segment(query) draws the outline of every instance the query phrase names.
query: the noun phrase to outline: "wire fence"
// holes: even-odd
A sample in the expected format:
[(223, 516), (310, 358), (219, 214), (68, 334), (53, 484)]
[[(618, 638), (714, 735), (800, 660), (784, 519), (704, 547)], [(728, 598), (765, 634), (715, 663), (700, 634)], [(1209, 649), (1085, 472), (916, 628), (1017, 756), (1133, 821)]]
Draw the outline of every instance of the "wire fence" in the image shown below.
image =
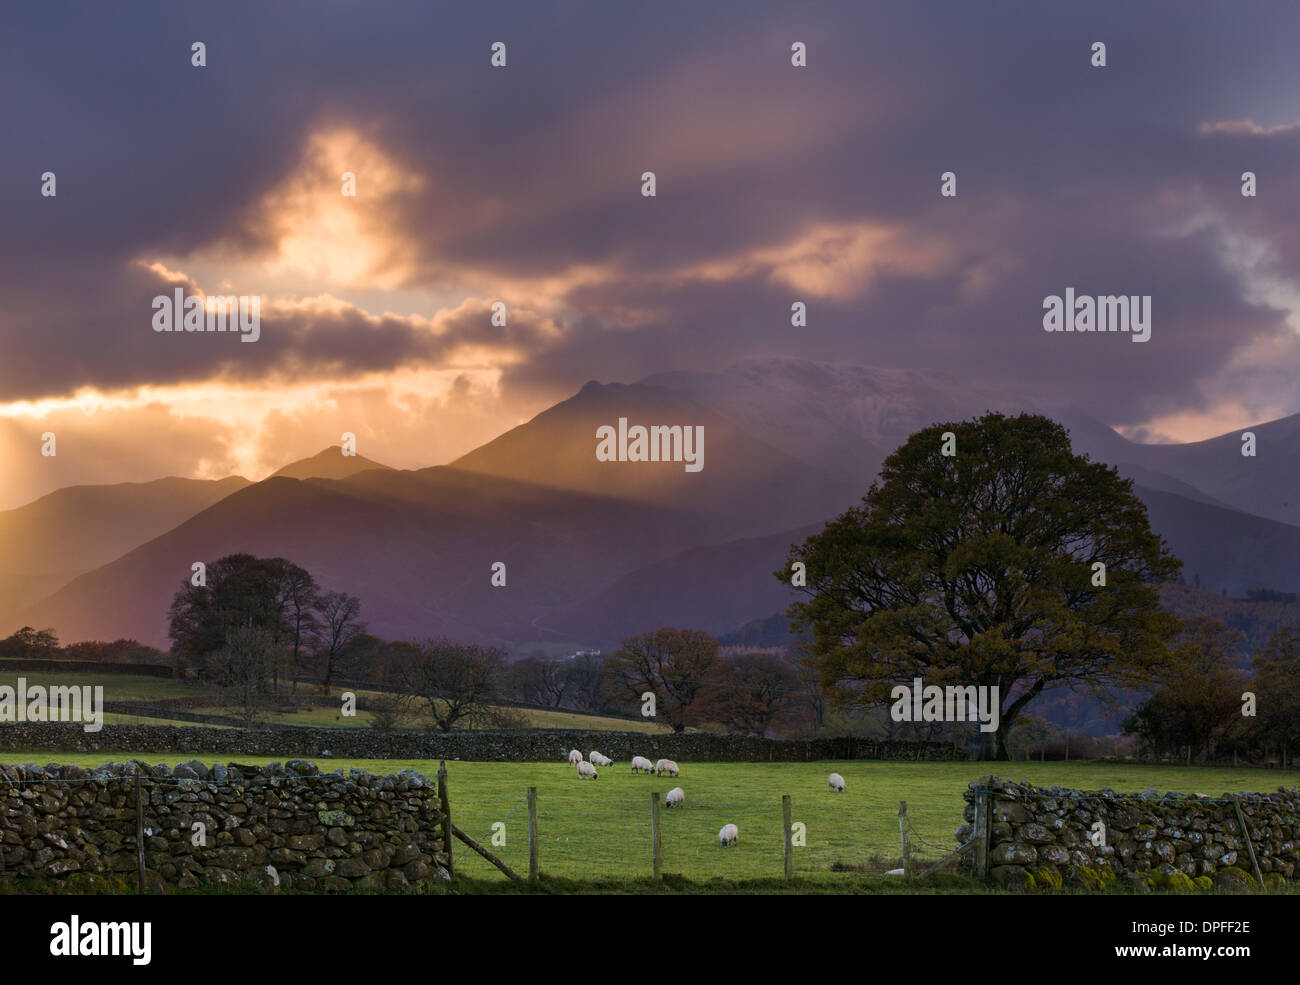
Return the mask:
[[(592, 784), (583, 794), (541, 791), (536, 794), (535, 829), (531, 831), (527, 796), (505, 794), (489, 803), (451, 799), (453, 822), (476, 839), (523, 879), (529, 872), (530, 850), (535, 851), (542, 874), (581, 880), (646, 878), (658, 871), (695, 880), (722, 879), (732, 881), (779, 878), (786, 874), (787, 832), (784, 804), (779, 796), (766, 803), (750, 799), (702, 794), (678, 807), (669, 807), (661, 796), (657, 810), (650, 792), (611, 791), (609, 796), (596, 795)], [(905, 869), (902, 831), (908, 832), (909, 864), (914, 872), (939, 861), (958, 847), (953, 833), (962, 820), (960, 809), (905, 813), (900, 820), (899, 802), (872, 804), (828, 795), (829, 804), (810, 797), (790, 798), (789, 853), (791, 875), (803, 878), (844, 878), (846, 874), (882, 873)], [(456, 874), (478, 877), (501, 876), (495, 865), (457, 843)], [(723, 846), (720, 835), (726, 825), (736, 825), (736, 842)]]

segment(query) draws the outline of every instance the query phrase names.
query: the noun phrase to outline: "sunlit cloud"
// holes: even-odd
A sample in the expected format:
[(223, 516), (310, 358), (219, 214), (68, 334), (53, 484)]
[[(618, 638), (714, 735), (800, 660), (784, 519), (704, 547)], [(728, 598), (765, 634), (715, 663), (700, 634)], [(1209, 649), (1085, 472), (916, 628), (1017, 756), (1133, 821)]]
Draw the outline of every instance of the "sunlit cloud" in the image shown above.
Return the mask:
[[(297, 166), (246, 210), (242, 223), (255, 226), (267, 250), (252, 252), (222, 240), (187, 255), (150, 258), (141, 262), (167, 280), (177, 280), (177, 270), (184, 269), (198, 282), (219, 283), (223, 291), (237, 288), (239, 294), (275, 296), (329, 292), (353, 299), (367, 292), (394, 292), (412, 285), (417, 244), (401, 235), (392, 219), (413, 197), (423, 193), (433, 178), (406, 170), (377, 145), (352, 129), (333, 128), (309, 136)], [(355, 176), (355, 197), (343, 195), (345, 171)], [(427, 291), (418, 291), (419, 303), (428, 304)], [(412, 310), (412, 299), (407, 299), (406, 311)]]
[(1203, 122), (1197, 128), (1198, 135), (1205, 136), (1227, 135), (1232, 136), (1275, 136), (1293, 134), (1300, 134), (1300, 122), (1264, 127), (1248, 119), (1227, 121)]
[[(501, 397), (498, 369), (466, 366), (453, 369), (402, 369), (338, 380), (321, 379), (271, 388), (212, 382), (102, 393), (87, 389), (72, 396), (0, 405), (0, 437), (9, 481), (0, 492), (0, 509), (12, 508), (50, 490), (53, 476), (58, 483), (138, 481), (166, 475), (211, 479), (236, 474), (258, 481), (287, 463), (338, 443), (344, 430), (358, 436), (358, 453), (394, 467), (419, 468), (446, 463), (518, 424), (529, 409), (515, 407)], [(60, 442), (57, 459), (41, 458), (39, 435), (53, 431)]]

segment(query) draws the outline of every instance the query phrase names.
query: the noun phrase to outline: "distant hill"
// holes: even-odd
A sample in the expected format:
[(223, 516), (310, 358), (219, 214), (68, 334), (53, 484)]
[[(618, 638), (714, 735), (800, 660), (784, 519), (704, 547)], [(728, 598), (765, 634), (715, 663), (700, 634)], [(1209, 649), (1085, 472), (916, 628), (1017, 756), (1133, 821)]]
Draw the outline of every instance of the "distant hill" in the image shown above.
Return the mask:
[[(716, 411), (692, 394), (650, 384), (603, 384), (589, 382), (574, 396), (450, 464), (453, 469), (496, 476), (612, 499), (661, 506), (708, 519), (713, 541), (765, 535), (823, 519), (848, 507), (863, 491), (856, 463), (809, 463), (770, 443), (765, 432)], [(687, 473), (682, 462), (603, 462), (596, 459), (597, 428), (616, 425), (621, 416), (631, 425), (703, 426), (704, 432), (703, 470)]]
[(778, 581), (773, 574), (784, 564), (791, 545), (799, 543), (821, 528), (819, 524), (777, 534), (691, 549), (630, 572), (596, 594), (545, 618), (545, 628), (604, 647), (615, 648), (627, 637), (649, 629), (672, 626), (701, 629), (720, 637), (752, 622), (756, 614), (784, 608), (794, 597), (794, 590)]
[(298, 479), (320, 478), (327, 479), (344, 479), (360, 472), (374, 469), (389, 470), (389, 466), (378, 463), (359, 455), (343, 456), (341, 446), (330, 446), (313, 456), (292, 462), (276, 471), (271, 477), (282, 477)]
[(216, 480), (201, 480), (172, 477), (141, 483), (77, 486), (60, 489), (19, 508), (0, 512), (0, 631), (12, 622), (13, 614), (82, 573), (99, 567), (169, 530), (195, 514), (250, 483), (239, 476)]
[(1183, 577), (1190, 582), (1198, 574), (1204, 587), (1242, 596), (1250, 589), (1264, 586), (1285, 591), (1300, 591), (1300, 528), (1235, 510), (1192, 501), (1175, 494), (1136, 486), (1135, 490), (1147, 504), (1152, 529), (1166, 538), (1171, 550), (1184, 562)]
[(1162, 603), (1172, 611), (1185, 618), (1197, 615), (1205, 615), (1221, 620), (1230, 627), (1243, 633), (1245, 637), (1244, 648), (1249, 654), (1263, 644), (1278, 630), (1287, 627), (1300, 627), (1300, 597), (1292, 593), (1261, 592), (1262, 598), (1224, 596), (1218, 592), (1190, 585), (1168, 585), (1161, 588)]
[(735, 630), (718, 636), (718, 642), (724, 646), (741, 646), (771, 648), (776, 647), (789, 647), (796, 639), (791, 633), (788, 617), (782, 612), (766, 617), (752, 620)]
[[(81, 576), (21, 614), (22, 623), (57, 627), (63, 640), (128, 637), (166, 648), (167, 607), (195, 560), (211, 561), (236, 551), (289, 558), (309, 570), (323, 587), (359, 595), (371, 631), (387, 638), (415, 639), (444, 634), (468, 640), (493, 643), (536, 638), (535, 619), (606, 586), (625, 571), (680, 550), (705, 535), (699, 523), (677, 512), (440, 467), (416, 471), (368, 470), (342, 480), (273, 477), (239, 491), (106, 566)], [(507, 564), (507, 586), (496, 589), (490, 585), (491, 565), (498, 560)]]

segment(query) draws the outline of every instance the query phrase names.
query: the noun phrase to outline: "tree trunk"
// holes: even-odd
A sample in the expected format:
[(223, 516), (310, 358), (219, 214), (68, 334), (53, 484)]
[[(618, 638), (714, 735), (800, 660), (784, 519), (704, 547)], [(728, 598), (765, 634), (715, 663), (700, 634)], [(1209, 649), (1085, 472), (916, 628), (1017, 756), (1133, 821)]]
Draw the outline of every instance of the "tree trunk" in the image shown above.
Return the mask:
[(1000, 726), (995, 732), (981, 732), (981, 740), (979, 757), (981, 761), (1007, 760), (1009, 757), (1003, 728)]

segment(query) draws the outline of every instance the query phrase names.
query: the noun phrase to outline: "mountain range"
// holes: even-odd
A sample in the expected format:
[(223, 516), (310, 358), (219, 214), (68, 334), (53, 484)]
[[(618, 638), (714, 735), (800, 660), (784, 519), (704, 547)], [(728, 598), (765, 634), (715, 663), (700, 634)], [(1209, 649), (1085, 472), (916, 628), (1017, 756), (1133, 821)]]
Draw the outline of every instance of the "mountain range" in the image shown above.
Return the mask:
[[(1255, 425), (1257, 456), (1244, 457), (1239, 432), (1181, 446), (1132, 443), (1088, 413), (977, 385), (950, 375), (775, 358), (746, 360), (724, 373), (665, 372), (632, 384), (589, 382), (571, 397), (447, 465), (401, 471), (333, 447), (280, 469), (263, 481), (162, 479), (148, 483), (64, 489), (0, 515), (0, 634), (23, 625), (55, 628), (63, 640), (131, 638), (166, 648), (166, 608), (193, 564), (236, 551), (289, 558), (313, 573), (322, 586), (358, 595), (371, 632), (390, 638), (416, 639), (439, 634), (519, 648), (540, 640), (610, 648), (628, 635), (663, 625), (688, 625), (721, 634), (785, 608), (791, 593), (772, 575), (794, 545), (862, 496), (888, 454), (918, 428), (996, 410), (1045, 412), (1069, 428), (1076, 450), (1118, 467), (1147, 504), (1153, 527), (1185, 563), (1186, 580), (1237, 595), (1257, 586), (1300, 592), (1300, 499), (1292, 491), (1300, 460), (1300, 416)], [(631, 424), (704, 428), (704, 469), (689, 473), (680, 461), (600, 462), (595, 454), (597, 428)], [(506, 586), (491, 585), (493, 563), (506, 563)]]

